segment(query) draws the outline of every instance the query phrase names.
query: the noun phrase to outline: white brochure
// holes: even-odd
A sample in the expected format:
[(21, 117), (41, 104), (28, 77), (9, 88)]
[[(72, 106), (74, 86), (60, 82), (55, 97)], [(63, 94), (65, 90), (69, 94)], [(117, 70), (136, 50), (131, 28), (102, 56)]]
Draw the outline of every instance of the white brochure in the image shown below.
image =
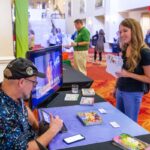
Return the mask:
[(111, 54), (107, 54), (109, 55), (106, 55), (106, 61), (107, 67), (106, 68), (106, 72), (110, 73), (112, 75), (117, 78), (116, 73), (116, 72), (120, 72), (122, 68), (123, 62), (122, 58), (120, 57), (122, 56), (116, 56)]

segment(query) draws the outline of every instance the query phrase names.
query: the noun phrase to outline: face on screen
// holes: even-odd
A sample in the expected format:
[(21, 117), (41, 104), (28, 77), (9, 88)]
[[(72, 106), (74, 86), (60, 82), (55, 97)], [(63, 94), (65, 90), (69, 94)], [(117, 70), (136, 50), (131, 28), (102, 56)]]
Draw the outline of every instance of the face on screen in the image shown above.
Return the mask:
[(52, 78), (52, 68), (50, 64), (48, 64), (46, 71), (46, 77), (48, 81), (49, 84), (51, 84)]

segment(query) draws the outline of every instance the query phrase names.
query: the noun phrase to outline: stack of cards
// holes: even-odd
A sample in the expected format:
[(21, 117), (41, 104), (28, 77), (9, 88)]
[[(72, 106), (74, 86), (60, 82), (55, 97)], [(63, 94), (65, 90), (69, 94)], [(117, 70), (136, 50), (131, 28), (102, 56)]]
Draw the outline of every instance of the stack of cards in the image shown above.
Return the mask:
[(100, 113), (105, 114), (108, 112), (103, 108), (100, 108), (98, 109)]
[(80, 103), (82, 105), (93, 105), (94, 103), (94, 97), (82, 97)]
[(79, 96), (79, 94), (66, 94), (65, 99), (63, 100), (68, 101), (77, 101)]
[(120, 126), (117, 122), (113, 121), (109, 123), (111, 124), (111, 126), (115, 128), (119, 128)]
[(82, 95), (85, 96), (94, 96), (95, 94), (95, 92), (93, 88), (83, 88), (82, 91)]

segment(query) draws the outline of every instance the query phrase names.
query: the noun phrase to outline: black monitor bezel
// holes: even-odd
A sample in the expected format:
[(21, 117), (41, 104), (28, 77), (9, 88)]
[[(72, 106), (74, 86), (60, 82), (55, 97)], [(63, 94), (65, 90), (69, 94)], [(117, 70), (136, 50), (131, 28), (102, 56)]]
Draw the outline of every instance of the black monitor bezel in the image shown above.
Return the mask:
[[(36, 50), (30, 50), (26, 52), (26, 58), (32, 61), (31, 56), (31, 55), (35, 55), (40, 56), (42, 55), (42, 53), (52, 52), (55, 51), (59, 51), (61, 52), (60, 55), (61, 60), (60, 58), (61, 63), (60, 61), (61, 67), (61, 71), (62, 77), (61, 75), (62, 86), (63, 84), (63, 76), (62, 61), (62, 47), (61, 45), (59, 46), (53, 46), (49, 47)], [(46, 100), (44, 100), (35, 107), (33, 107), (32, 102), (32, 92), (29, 100), (29, 107), (32, 109), (34, 109), (42, 107), (46, 107), (47, 104), (50, 103), (57, 94), (57, 91), (59, 91), (61, 87), (59, 87), (56, 91), (56, 92), (51, 95), (48, 96), (44, 99)]]

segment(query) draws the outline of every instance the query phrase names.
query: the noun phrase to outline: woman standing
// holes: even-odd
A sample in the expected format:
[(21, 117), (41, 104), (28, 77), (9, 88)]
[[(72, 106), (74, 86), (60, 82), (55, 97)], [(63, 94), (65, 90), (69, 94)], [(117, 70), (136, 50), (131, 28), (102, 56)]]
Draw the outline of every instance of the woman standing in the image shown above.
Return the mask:
[[(104, 52), (104, 48), (105, 38), (104, 36), (105, 34), (103, 30), (104, 29), (100, 29), (97, 42), (94, 53), (94, 60), (96, 60), (97, 54), (98, 52), (99, 56), (99, 61), (101, 61), (102, 59), (102, 52)], [(100, 63), (101, 62), (99, 62), (99, 63)]]
[(142, 30), (140, 24), (136, 20), (129, 18), (127, 18), (121, 22), (119, 26), (120, 40), (123, 52), (122, 51), (123, 64), (122, 71), (116, 73), (118, 77), (118, 80), (116, 86), (116, 94), (117, 108), (124, 113), (129, 117), (135, 121), (137, 122), (139, 110), (140, 110), (140, 106), (145, 89), (146, 82), (150, 84), (150, 50), (145, 46)]

